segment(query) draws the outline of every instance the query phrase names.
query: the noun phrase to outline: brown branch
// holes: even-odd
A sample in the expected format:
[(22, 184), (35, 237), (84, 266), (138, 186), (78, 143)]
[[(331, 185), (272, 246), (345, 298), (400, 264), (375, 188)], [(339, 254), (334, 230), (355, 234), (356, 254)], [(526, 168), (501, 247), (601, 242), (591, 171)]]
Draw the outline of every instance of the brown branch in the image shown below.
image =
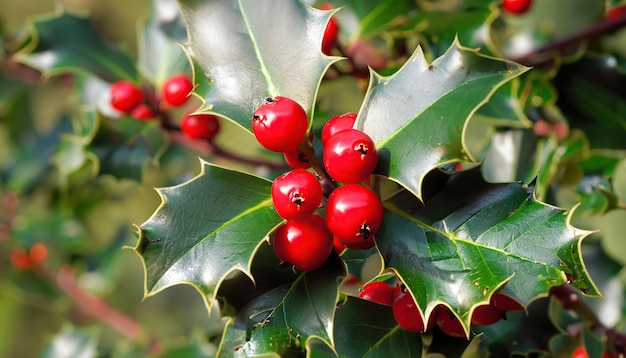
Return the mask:
[(605, 34), (613, 32), (625, 26), (626, 26), (626, 15), (614, 20), (605, 20), (592, 25), (586, 28), (538, 48), (526, 54), (512, 58), (511, 60), (528, 66), (532, 66), (536, 67), (545, 65), (553, 62), (555, 57), (550, 55), (552, 51), (561, 50), (589, 39)]

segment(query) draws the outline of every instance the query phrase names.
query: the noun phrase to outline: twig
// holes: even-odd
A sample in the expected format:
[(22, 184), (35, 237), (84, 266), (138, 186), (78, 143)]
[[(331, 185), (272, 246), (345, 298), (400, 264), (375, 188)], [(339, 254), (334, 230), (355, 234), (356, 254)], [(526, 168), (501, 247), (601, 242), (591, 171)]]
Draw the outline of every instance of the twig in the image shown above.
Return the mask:
[(545, 55), (549, 52), (566, 48), (571, 45), (576, 44), (582, 41), (604, 34), (609, 33), (626, 26), (626, 16), (621, 16), (623, 17), (613, 20), (606, 20), (592, 25), (584, 29), (569, 35), (563, 38), (547, 44), (526, 54), (512, 58), (511, 60), (528, 66), (532, 66), (536, 67), (548, 64), (554, 61), (554, 57), (550, 56), (547, 58), (538, 55)]

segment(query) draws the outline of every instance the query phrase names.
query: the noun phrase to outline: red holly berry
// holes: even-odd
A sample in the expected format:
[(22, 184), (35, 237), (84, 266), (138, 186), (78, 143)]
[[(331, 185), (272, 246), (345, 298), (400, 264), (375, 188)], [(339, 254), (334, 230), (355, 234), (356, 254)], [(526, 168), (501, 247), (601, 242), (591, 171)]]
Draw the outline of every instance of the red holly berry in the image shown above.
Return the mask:
[(137, 106), (143, 103), (144, 99), (144, 94), (138, 86), (129, 81), (120, 81), (112, 84), (110, 88), (110, 102), (112, 107), (124, 113), (128, 113)]
[(399, 325), (406, 330), (421, 333), (426, 331), (426, 328), (424, 324), (424, 319), (413, 297), (404, 285), (400, 285), (396, 290), (393, 301), (392, 306), (394, 316), (398, 324)]
[(309, 215), (314, 213), (321, 203), (323, 193), (320, 183), (316, 176), (310, 172), (304, 169), (296, 169), (283, 174), (275, 179), (272, 185), (271, 190), (272, 198), (275, 210), (281, 217), (287, 220)]
[(352, 128), (355, 122), (357, 117), (356, 113), (349, 112), (344, 114), (332, 117), (326, 122), (322, 129), (321, 136), (322, 145), (325, 146), (329, 139), (337, 133), (344, 130)]
[(611, 21), (619, 19), (625, 16), (626, 16), (626, 5), (617, 5), (607, 10), (605, 14), (605, 19)]
[(357, 243), (353, 243), (345, 244), (345, 247), (349, 249), (356, 250), (367, 250), (375, 247), (376, 246), (375, 242), (374, 237), (373, 235), (370, 235), (370, 237), (366, 239), (361, 240)]
[[(293, 169), (306, 169), (311, 167), (311, 164), (306, 156), (300, 149), (297, 149), (292, 151), (286, 152), (284, 153), (284, 157), (287, 164)], [(315, 136), (315, 132), (311, 131), (308, 138), (309, 140), (309, 144), (314, 153), (314, 151), (312, 144)]]
[(370, 301), (380, 303), (386, 305), (393, 305), (394, 299), (395, 290), (396, 288), (392, 285), (386, 282), (375, 281), (366, 284), (363, 288), (359, 294), (359, 297)]
[(323, 158), (324, 165), (330, 176), (338, 182), (347, 183), (357, 183), (362, 181), (369, 177), (373, 172), (376, 166), (378, 159), (378, 155), (374, 144), (371, 138), (365, 133), (359, 130), (353, 129), (348, 129), (339, 132), (329, 139), (327, 143), (324, 147)]
[(156, 114), (149, 105), (145, 104), (146, 103), (142, 103), (130, 110), (130, 116), (136, 119), (143, 120), (147, 120), (156, 118)]
[(506, 311), (523, 310), (524, 308), (520, 303), (507, 295), (500, 293), (495, 293), (492, 297), (490, 301), (493, 306), (502, 310)]
[(449, 336), (454, 337), (467, 337), (462, 325), (457, 316), (456, 316), (446, 307), (442, 305), (438, 305), (435, 310), (435, 321), (443, 333)]
[(480, 305), (475, 308), (472, 314), (471, 323), (477, 325), (490, 325), (495, 323), (502, 319), (505, 315), (505, 311), (496, 307), (491, 304), (486, 304), (484, 305)]
[(30, 260), (34, 265), (38, 265), (44, 262), (46, 259), (48, 255), (48, 249), (46, 245), (40, 242), (35, 244), (30, 248), (29, 252), (29, 256)]
[(333, 235), (333, 245), (335, 250), (339, 255), (343, 254), (343, 253), (347, 248), (337, 237)]
[(30, 258), (28, 252), (18, 249), (13, 249), (10, 254), (10, 260), (14, 267), (22, 271), (29, 270), (33, 268), (33, 263)]
[(308, 118), (304, 109), (296, 102), (286, 97), (277, 96), (273, 98), (267, 98), (253, 114), (252, 123), (252, 127), (254, 135), (261, 145), (270, 150), (277, 152), (286, 152), (295, 151), (307, 132), (308, 128)]
[(330, 230), (346, 245), (358, 245), (372, 238), (378, 231), (382, 222), (383, 214), (383, 208), (379, 198), (373, 191), (366, 187), (356, 184), (347, 184), (334, 190), (330, 195), (327, 202), (326, 211), (326, 221)]
[[(325, 30), (322, 42), (322, 51), (324, 54), (331, 55), (332, 51), (336, 44), (338, 39), (339, 27), (335, 19), (332, 16), (329, 21)], [(319, 9), (324, 10), (330, 10), (333, 8), (331, 4), (325, 4)]]
[(528, 11), (532, 3), (532, 0), (503, 0), (502, 3), (503, 9), (510, 13), (515, 14), (522, 14)]
[(584, 346), (578, 346), (572, 353), (572, 358), (589, 358), (589, 357), (586, 350)]
[(211, 114), (192, 114), (188, 113), (183, 116), (181, 122), (181, 131), (187, 136), (191, 138), (209, 140), (213, 139), (220, 129), (219, 119), (215, 116)]
[(189, 95), (193, 88), (193, 84), (191, 80), (186, 75), (182, 74), (178, 74), (171, 77), (165, 82), (162, 88), (161, 94), (163, 99), (170, 105), (174, 107), (178, 107), (183, 105), (190, 99)]
[(278, 228), (274, 234), (273, 245), (276, 255), (283, 261), (291, 264), (297, 269), (303, 271), (311, 271), (317, 269), (324, 263), (331, 253), (333, 249), (333, 239), (332, 235), (325, 225), (324, 218), (314, 214), (291, 220), (288, 220), (285, 224)]

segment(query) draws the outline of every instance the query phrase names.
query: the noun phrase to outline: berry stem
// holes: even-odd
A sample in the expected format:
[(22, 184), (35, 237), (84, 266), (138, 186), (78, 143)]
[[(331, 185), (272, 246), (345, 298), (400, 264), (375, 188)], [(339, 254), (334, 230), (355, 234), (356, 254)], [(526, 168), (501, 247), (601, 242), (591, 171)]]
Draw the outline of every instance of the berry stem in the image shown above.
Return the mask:
[(323, 193), (326, 195), (330, 194), (337, 186), (334, 182), (326, 173), (323, 167), (315, 154), (312, 144), (306, 135), (301, 142), (298, 147), (306, 157), (314, 171), (319, 178)]

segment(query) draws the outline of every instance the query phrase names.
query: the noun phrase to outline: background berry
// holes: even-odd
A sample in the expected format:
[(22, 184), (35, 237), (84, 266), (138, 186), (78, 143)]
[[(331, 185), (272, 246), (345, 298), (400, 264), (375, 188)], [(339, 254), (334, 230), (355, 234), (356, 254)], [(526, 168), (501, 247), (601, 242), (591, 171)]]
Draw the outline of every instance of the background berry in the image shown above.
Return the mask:
[(161, 94), (166, 103), (174, 107), (179, 107), (186, 103), (190, 99), (189, 95), (193, 88), (193, 84), (189, 77), (183, 74), (179, 74), (171, 77), (165, 82), (162, 88)]
[(127, 113), (137, 106), (143, 103), (144, 99), (144, 94), (138, 86), (129, 81), (119, 81), (112, 84), (110, 88), (110, 102), (112, 107), (122, 112)]
[(215, 116), (211, 114), (185, 114), (181, 121), (181, 131), (187, 136), (191, 138), (209, 140), (213, 139), (220, 129), (219, 119)]
[(532, 0), (503, 0), (502, 3), (503, 8), (508, 12), (514, 14), (522, 14), (528, 11), (532, 3)]

